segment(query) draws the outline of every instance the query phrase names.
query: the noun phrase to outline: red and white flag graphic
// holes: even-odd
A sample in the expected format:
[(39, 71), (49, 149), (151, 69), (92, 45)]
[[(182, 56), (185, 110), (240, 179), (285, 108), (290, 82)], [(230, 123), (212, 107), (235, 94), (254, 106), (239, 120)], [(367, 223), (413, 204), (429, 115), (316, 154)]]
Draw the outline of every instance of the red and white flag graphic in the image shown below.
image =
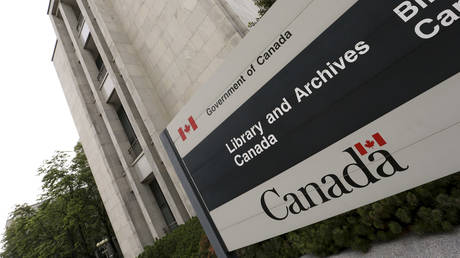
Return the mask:
[(185, 125), (183, 129), (181, 126), (178, 130), (178, 132), (184, 142), (187, 138), (187, 137), (186, 133), (190, 133), (193, 129), (194, 132), (198, 127), (195, 121), (191, 115), (188, 119), (188, 124)]
[(361, 155), (365, 155), (369, 152), (365, 149), (367, 148), (370, 149), (375, 147), (375, 143), (376, 143), (380, 146), (382, 146), (386, 145), (387, 142), (384, 139), (380, 134), (381, 133), (377, 133), (373, 135), (372, 136), (373, 140), (366, 140), (364, 146), (360, 143), (355, 144), (355, 147)]

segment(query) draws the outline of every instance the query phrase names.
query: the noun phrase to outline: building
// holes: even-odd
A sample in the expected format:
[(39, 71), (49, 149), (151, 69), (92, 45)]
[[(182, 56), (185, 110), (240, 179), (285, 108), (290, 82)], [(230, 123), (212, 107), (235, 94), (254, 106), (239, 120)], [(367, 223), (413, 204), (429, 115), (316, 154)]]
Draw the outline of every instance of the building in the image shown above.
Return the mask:
[(245, 0), (144, 0), (140, 1), (120, 0), (50, 0), (48, 13), (58, 38), (52, 59), (100, 192), (120, 245), (125, 257), (133, 257), (142, 252), (143, 248), (195, 215), (194, 211), (176, 175), (159, 138), (161, 132), (194, 92), (196, 88), (208, 79), (247, 32), (247, 22), (256, 16), (256, 8)]

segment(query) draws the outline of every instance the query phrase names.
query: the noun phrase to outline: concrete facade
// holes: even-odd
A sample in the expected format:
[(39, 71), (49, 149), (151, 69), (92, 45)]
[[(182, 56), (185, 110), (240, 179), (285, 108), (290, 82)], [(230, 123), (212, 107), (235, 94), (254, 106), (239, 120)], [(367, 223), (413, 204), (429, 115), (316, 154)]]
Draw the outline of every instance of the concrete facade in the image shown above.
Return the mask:
[(237, 14), (234, 6), (223, 0), (51, 0), (48, 13), (57, 36), (57, 42), (53, 60), (84, 149), (119, 243), (125, 257), (134, 257), (143, 251), (143, 247), (166, 234), (178, 224), (182, 224), (195, 214), (161, 143), (159, 136), (169, 122), (193, 94), (197, 87), (208, 79), (248, 31), (244, 17), (255, 12), (256, 8), (242, 7), (245, 14)]

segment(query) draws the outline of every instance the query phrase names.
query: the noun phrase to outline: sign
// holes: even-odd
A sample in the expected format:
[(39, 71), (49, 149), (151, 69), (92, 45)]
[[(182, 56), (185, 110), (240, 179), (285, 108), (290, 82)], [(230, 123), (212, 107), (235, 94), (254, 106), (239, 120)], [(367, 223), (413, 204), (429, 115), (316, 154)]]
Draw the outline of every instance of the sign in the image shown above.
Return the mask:
[(291, 0), (277, 2), (266, 16), (245, 38), (208, 82), (203, 85), (167, 127), (179, 155), (210, 217), (228, 250), (234, 250), (320, 221), (456, 172), (460, 171), (460, 72), (460, 0), (422, 1)]

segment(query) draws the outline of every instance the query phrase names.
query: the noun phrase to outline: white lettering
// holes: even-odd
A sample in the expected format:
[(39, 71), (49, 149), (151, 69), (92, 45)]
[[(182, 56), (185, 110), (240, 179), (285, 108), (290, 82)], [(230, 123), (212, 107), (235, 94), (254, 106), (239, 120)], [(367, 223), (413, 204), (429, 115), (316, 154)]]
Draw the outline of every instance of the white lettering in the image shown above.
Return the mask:
[(420, 38), (425, 39), (429, 39), (435, 36), (439, 33), (440, 29), (440, 26), (438, 25), (434, 26), (432, 32), (428, 33), (423, 32), (421, 28), (423, 25), (432, 23), (434, 21), (431, 19), (425, 19), (421, 21), (415, 26), (415, 32)]
[(405, 1), (403, 2), (395, 8), (392, 10), (405, 22), (407, 22), (415, 16), (418, 12), (418, 8), (415, 6), (409, 1)]

